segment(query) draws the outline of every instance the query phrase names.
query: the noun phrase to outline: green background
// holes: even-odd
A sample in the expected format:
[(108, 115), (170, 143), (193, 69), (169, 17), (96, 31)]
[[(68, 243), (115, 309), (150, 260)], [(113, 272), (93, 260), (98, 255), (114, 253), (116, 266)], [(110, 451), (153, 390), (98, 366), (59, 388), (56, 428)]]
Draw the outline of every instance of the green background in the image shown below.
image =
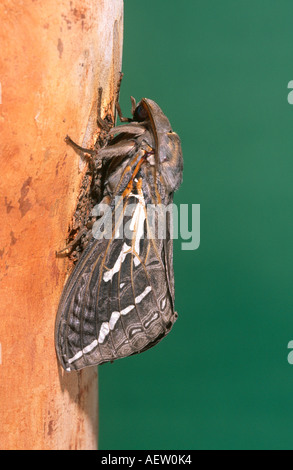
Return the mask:
[(293, 337), (292, 249), (293, 233), (293, 107), (288, 102), (288, 82), (293, 79), (293, 0), (151, 0), (145, 1), (125, 0), (125, 19), (123, 69), (125, 76), (122, 84), (121, 102), (124, 115), (130, 114), (130, 94), (138, 100), (143, 96), (156, 100), (169, 118), (174, 129), (181, 136), (184, 158), (184, 182), (175, 197), (175, 203), (201, 204), (201, 244), (197, 251), (181, 251), (181, 240), (175, 241), (174, 254), (176, 305), (179, 317), (171, 333), (156, 347), (140, 355), (99, 367), (100, 413), (100, 449), (293, 449), (293, 368), (287, 361), (288, 343)]

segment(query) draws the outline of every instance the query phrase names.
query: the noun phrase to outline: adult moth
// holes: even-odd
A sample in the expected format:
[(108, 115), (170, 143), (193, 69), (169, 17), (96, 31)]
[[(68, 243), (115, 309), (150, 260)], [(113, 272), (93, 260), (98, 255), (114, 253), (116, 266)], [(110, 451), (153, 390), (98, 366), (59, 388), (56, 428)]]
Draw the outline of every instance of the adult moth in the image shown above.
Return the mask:
[[(132, 118), (125, 123), (111, 129), (109, 133), (115, 137), (103, 148), (96, 152), (95, 159), (103, 166), (102, 192), (103, 198), (100, 204), (107, 204), (111, 209), (112, 228), (110, 237), (97, 237), (94, 230), (86, 247), (64, 287), (57, 314), (55, 332), (55, 346), (60, 363), (65, 370), (70, 371), (111, 361), (145, 351), (160, 341), (170, 330), (177, 317), (174, 304), (173, 243), (171, 232), (172, 228), (170, 218), (165, 216), (162, 222), (162, 210), (155, 211), (155, 224), (150, 224), (148, 207), (166, 207), (172, 203), (174, 191), (178, 189), (182, 181), (183, 161), (179, 136), (172, 129), (169, 121), (155, 101), (144, 98), (138, 104), (132, 99)], [(164, 237), (157, 236), (154, 230), (161, 222), (165, 224)], [(128, 225), (128, 235), (121, 230)]]

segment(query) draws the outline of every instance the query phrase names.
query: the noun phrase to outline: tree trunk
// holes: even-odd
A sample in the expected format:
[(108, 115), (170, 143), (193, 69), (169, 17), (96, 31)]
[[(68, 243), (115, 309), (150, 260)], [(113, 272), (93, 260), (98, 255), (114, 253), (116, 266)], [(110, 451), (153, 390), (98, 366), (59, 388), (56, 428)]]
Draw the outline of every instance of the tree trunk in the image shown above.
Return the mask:
[(102, 110), (110, 104), (113, 113), (113, 100), (121, 68), (123, 17), (123, 0), (64, 0), (57, 2), (38, 0), (2, 0), (0, 7), (1, 30), (0, 35), (1, 52), (0, 63), (0, 123), (1, 145), (0, 213), (2, 222), (0, 240), (0, 360), (0, 449), (97, 449), (97, 414), (98, 404), (96, 367), (66, 374), (57, 363), (54, 344), (54, 323), (59, 300), (66, 277), (71, 265), (67, 258), (56, 258), (55, 252), (64, 248), (70, 222), (74, 212), (84, 168), (77, 154), (63, 140), (67, 134), (84, 146), (91, 145), (96, 124), (98, 87), (103, 87)]

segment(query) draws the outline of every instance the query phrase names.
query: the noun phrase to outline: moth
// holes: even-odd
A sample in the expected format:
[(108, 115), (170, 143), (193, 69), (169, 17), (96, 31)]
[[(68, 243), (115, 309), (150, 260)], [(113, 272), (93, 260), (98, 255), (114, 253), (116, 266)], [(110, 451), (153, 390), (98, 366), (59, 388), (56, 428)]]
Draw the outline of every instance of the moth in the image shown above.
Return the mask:
[[(97, 365), (143, 352), (158, 343), (171, 329), (177, 317), (174, 302), (173, 246), (171, 217), (164, 217), (165, 228), (163, 237), (156, 236), (154, 228), (159, 225), (162, 211), (154, 211), (155, 223), (150, 224), (148, 206), (163, 208), (172, 204), (174, 192), (178, 189), (182, 181), (183, 161), (180, 138), (173, 130), (168, 119), (155, 101), (144, 98), (137, 105), (132, 97), (132, 118), (124, 119), (125, 123), (112, 128), (109, 133), (113, 137), (106, 146), (97, 152), (96, 159), (103, 164), (102, 199), (101, 204), (107, 204), (111, 211), (112, 230), (109, 237), (97, 237), (93, 230), (88, 243), (64, 287), (57, 314), (55, 330), (55, 345), (58, 358), (64, 370), (69, 371)], [(123, 229), (126, 225), (133, 236), (125, 236)]]

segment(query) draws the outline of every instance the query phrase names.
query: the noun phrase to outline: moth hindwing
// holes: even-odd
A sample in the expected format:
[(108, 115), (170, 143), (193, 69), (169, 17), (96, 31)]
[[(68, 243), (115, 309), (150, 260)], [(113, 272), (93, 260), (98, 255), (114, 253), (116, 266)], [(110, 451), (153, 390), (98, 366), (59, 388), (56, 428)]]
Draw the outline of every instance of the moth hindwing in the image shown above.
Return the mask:
[[(157, 104), (149, 99), (142, 99), (133, 111), (133, 118), (127, 123), (111, 129), (110, 134), (115, 136), (97, 155), (98, 160), (103, 162), (104, 173), (102, 190), (103, 198), (97, 209), (104, 208), (93, 228), (91, 238), (64, 287), (56, 319), (55, 340), (57, 355), (63, 368), (69, 371), (100, 364), (142, 352), (153, 346), (168, 333), (177, 317), (174, 307), (173, 248), (171, 219), (163, 208), (172, 208), (173, 194), (182, 182), (183, 161), (180, 140), (177, 134), (173, 132), (169, 121)], [(163, 236), (158, 235), (157, 228), (163, 224)], [(110, 216), (105, 217), (105, 206), (111, 209)], [(110, 227), (107, 237), (104, 231), (106, 225)]]

